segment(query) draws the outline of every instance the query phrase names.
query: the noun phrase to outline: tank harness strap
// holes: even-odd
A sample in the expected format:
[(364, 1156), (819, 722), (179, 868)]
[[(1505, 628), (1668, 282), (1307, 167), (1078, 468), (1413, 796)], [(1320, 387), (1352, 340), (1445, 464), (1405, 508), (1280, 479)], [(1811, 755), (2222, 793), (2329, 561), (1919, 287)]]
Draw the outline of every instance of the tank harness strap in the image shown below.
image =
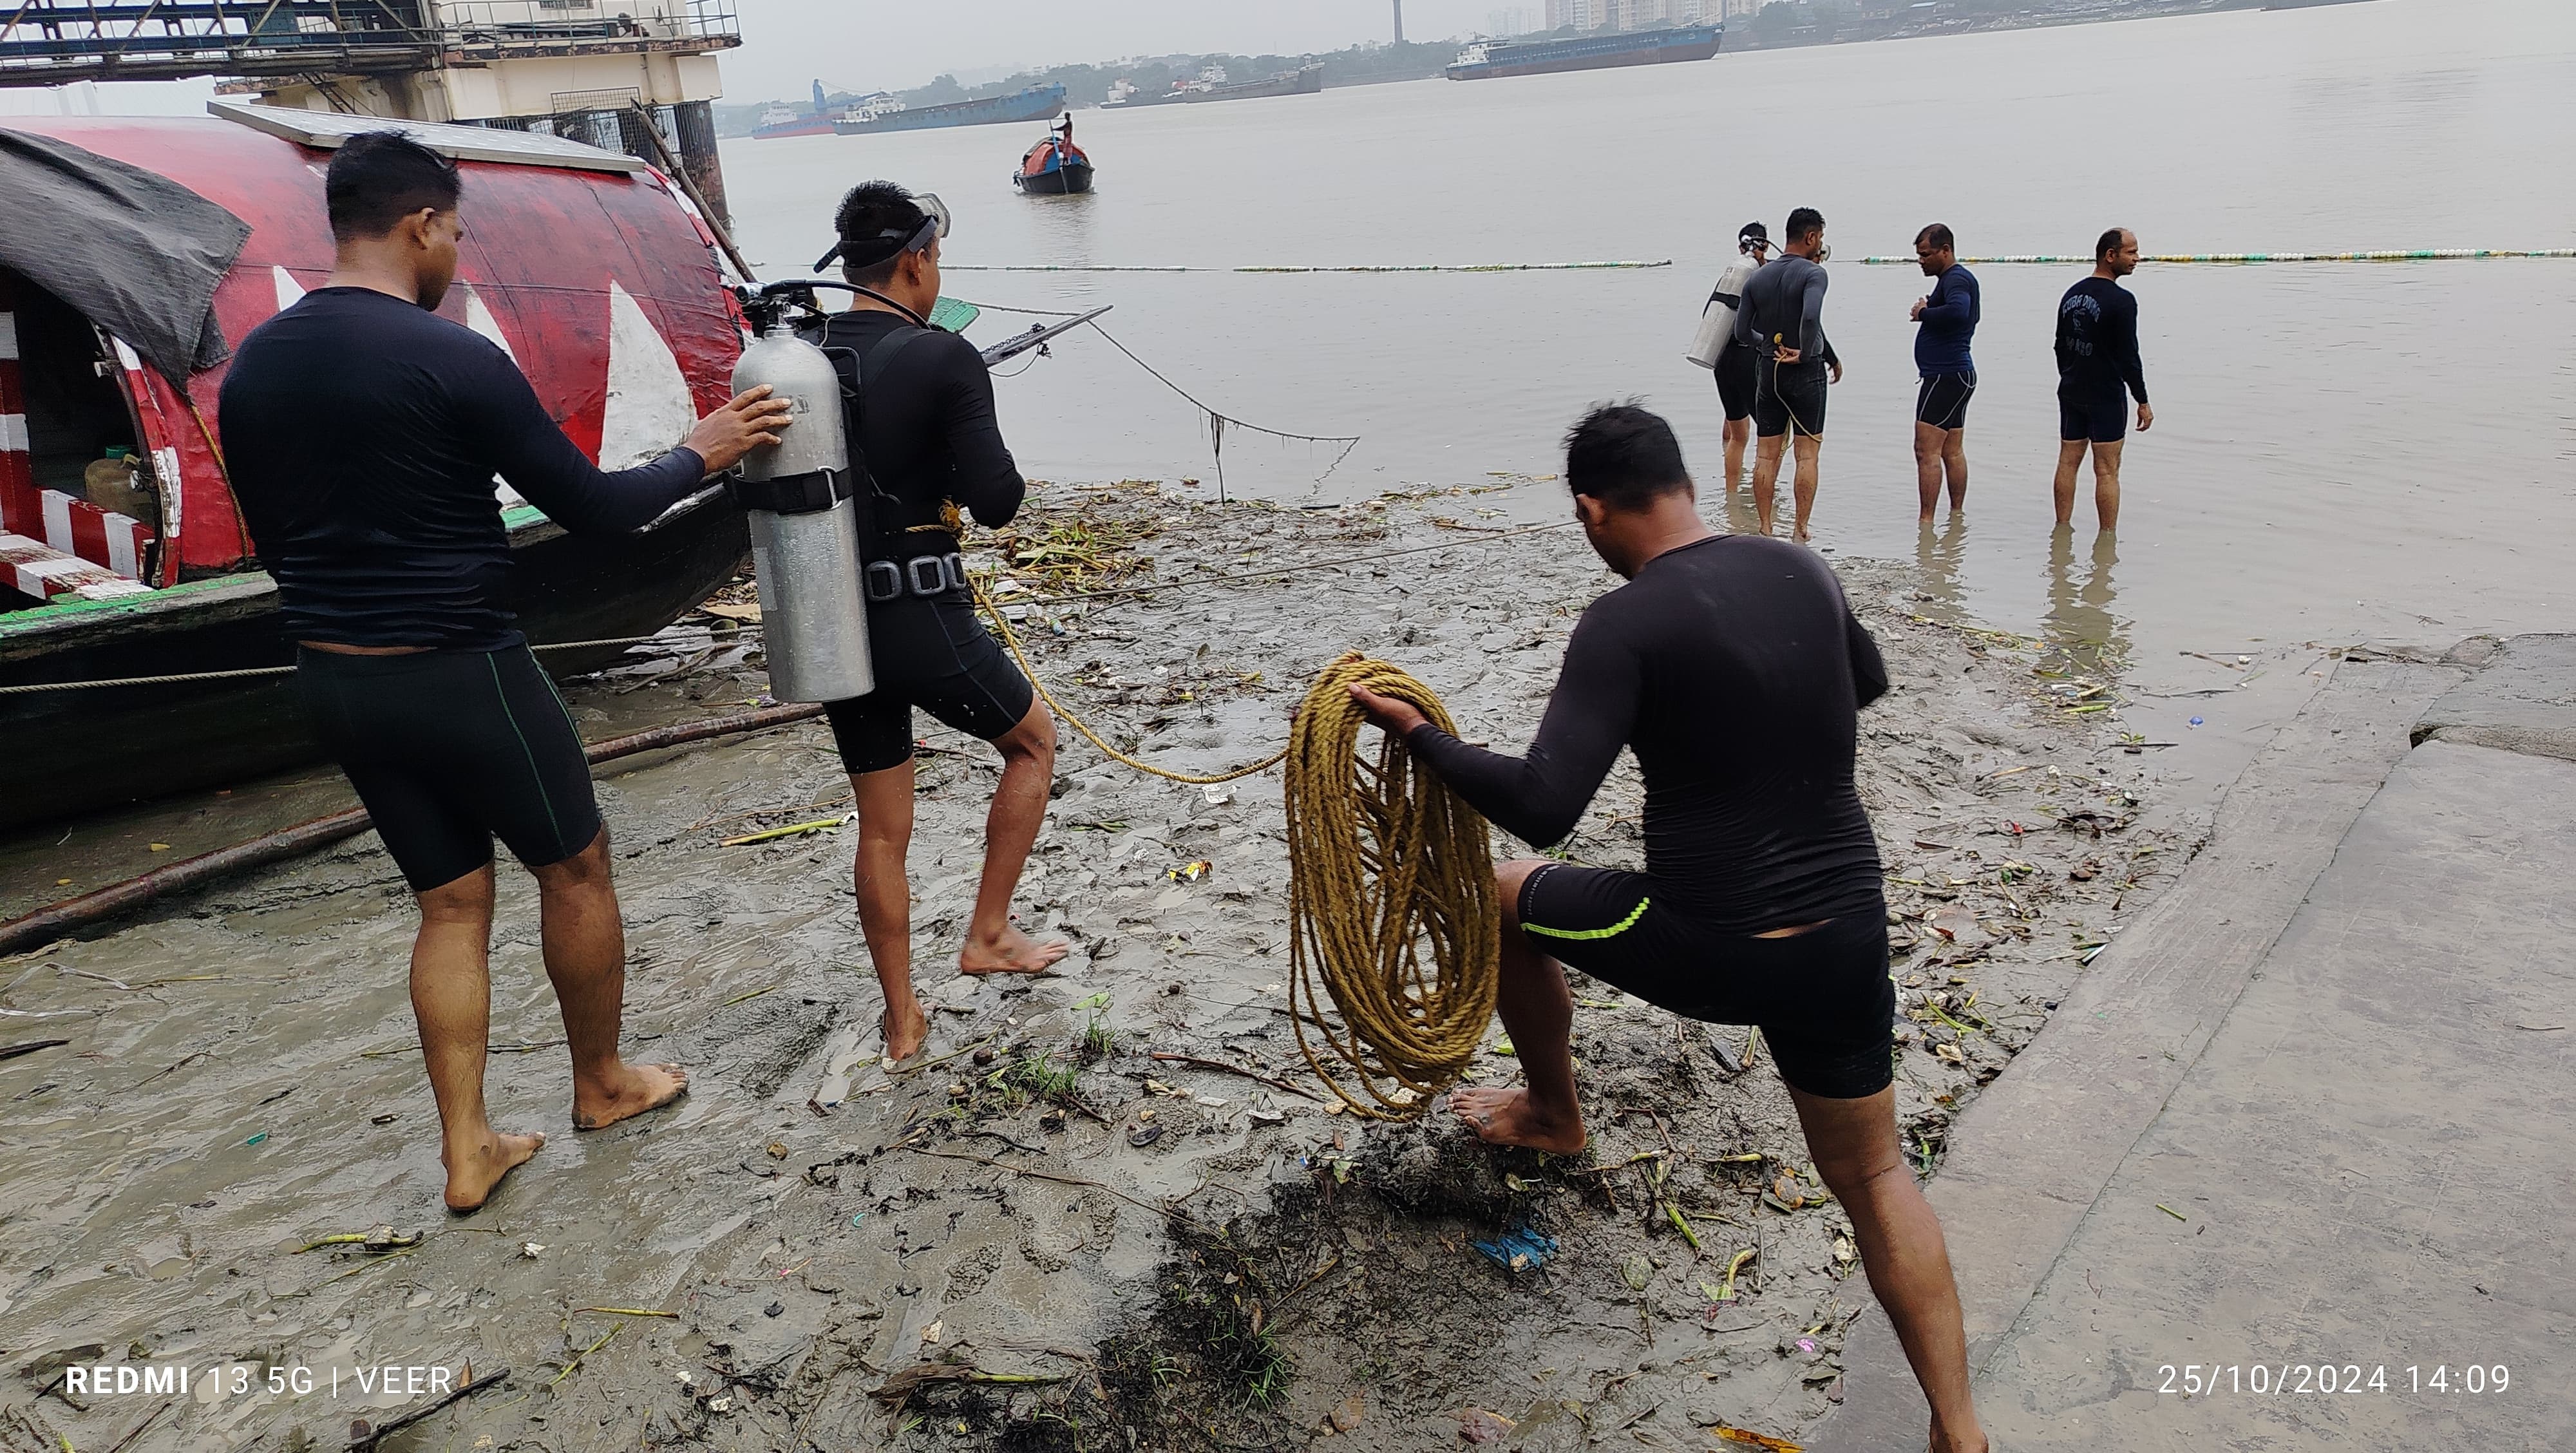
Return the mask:
[[(931, 330), (901, 324), (860, 357), (853, 350), (855, 393), (849, 436), (869, 490), (879, 534), (895, 528), (893, 521), (901, 516), (902, 502), (886, 491), (865, 463), (861, 430), (863, 426), (868, 392), (906, 348), (929, 334)], [(873, 600), (874, 575), (870, 576)]]
[(881, 559), (868, 562), (866, 569), (867, 597), (871, 603), (881, 604), (907, 596), (929, 600), (955, 595), (968, 589), (968, 578), (962, 553), (953, 550), (944, 555), (918, 556), (902, 562)]

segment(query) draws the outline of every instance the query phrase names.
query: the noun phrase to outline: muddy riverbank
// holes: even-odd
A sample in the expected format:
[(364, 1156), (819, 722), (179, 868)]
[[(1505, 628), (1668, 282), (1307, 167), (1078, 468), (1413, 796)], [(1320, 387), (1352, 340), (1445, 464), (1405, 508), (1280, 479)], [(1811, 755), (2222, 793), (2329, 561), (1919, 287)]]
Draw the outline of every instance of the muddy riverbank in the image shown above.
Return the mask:
[[(1785, 1093), (1745, 1030), (1691, 1025), (1579, 980), (1576, 1040), (1596, 1144), (1580, 1159), (1485, 1153), (1439, 1122), (1388, 1128), (1334, 1112), (1289, 1037), (1280, 784), (1274, 772), (1208, 791), (1136, 775), (1067, 733), (1053, 810), (1022, 897), (1026, 923), (1076, 946), (1061, 975), (1006, 984), (949, 978), (977, 865), (989, 758), (973, 743), (929, 733), (915, 859), (917, 951), (935, 1020), (929, 1069), (889, 1078), (874, 1058), (879, 1001), (850, 909), (846, 834), (721, 844), (847, 811), (828, 734), (818, 724), (619, 763), (602, 778), (633, 950), (627, 1022), (645, 1052), (695, 1067), (695, 1091), (674, 1112), (589, 1137), (562, 1133), (472, 1221), (442, 1215), (432, 1111), (402, 982), (412, 918), (400, 878), (372, 840), (200, 895), (152, 920), (0, 964), (0, 1041), (68, 1040), (0, 1063), (0, 1446), (131, 1448), (332, 1447), (429, 1399), (356, 1373), (390, 1364), (512, 1376), (384, 1440), (387, 1448), (1277, 1448), (1335, 1435), (1359, 1448), (1576, 1447), (1600, 1436), (1695, 1448), (1720, 1424), (1793, 1439), (1837, 1397), (1841, 1334), (1863, 1299), (1842, 1216), (1808, 1175)], [(1396, 661), (1438, 689), (1473, 734), (1525, 741), (1577, 612), (1611, 582), (1571, 530), (1499, 538), (1466, 490), (1312, 511), (1208, 503), (1181, 489), (1058, 486), (1040, 493), (1010, 573), (1024, 598), (1223, 569), (1245, 578), (1140, 598), (1014, 607), (1045, 680), (1124, 751), (1199, 773), (1268, 755), (1308, 674), (1352, 647)], [(1863, 718), (1863, 786), (1887, 855), (1905, 1009), (1899, 1095), (1911, 1154), (1935, 1168), (1950, 1118), (2038, 1029), (2090, 954), (2192, 851), (2192, 830), (2149, 812), (2154, 754), (2123, 738), (2115, 684), (2037, 642), (1921, 619), (1914, 567), (1846, 561), (1845, 586), (1888, 653), (1897, 690)], [(494, 959), (493, 1107), (503, 1125), (563, 1130), (568, 1079), (525, 877), (506, 874)], [(705, 620), (689, 643), (570, 694), (593, 732), (619, 687), (650, 679), (670, 711), (734, 705), (759, 690), (756, 658)], [(1638, 784), (1625, 764), (1564, 852), (1581, 862), (1636, 863)], [(102, 1363), (194, 1371), (189, 1395), (85, 1395), (60, 1370)], [(1436, 544), (1438, 552), (1270, 578), (1258, 570)], [(1514, 1075), (1498, 1025), (1478, 1079)], [(8, 865), (14, 902), (45, 868), (23, 853)], [(326, 781), (276, 789), (299, 809), (330, 795)]]

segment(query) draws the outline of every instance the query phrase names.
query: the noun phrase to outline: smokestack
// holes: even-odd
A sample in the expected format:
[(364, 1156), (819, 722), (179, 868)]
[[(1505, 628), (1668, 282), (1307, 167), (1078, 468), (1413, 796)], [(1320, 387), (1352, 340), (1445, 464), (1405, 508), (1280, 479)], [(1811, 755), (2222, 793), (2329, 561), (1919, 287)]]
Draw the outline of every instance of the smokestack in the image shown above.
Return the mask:
[(1394, 44), (1401, 45), (1405, 43), (1403, 20), (1403, 0), (1393, 0), (1394, 24)]

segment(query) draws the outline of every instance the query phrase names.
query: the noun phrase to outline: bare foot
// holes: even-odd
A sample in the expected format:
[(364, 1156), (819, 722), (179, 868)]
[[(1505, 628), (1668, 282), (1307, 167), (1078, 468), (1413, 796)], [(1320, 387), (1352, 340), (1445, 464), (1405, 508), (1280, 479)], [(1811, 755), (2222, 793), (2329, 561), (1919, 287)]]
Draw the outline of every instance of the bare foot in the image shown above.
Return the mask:
[(1793, 532), (1792, 539), (1794, 543), (1804, 544), (1809, 543), (1810, 537), (1809, 532), (1802, 527)]
[(1060, 942), (1040, 945), (1012, 925), (995, 941), (983, 942), (970, 938), (961, 954), (960, 971), (973, 976), (1008, 973), (1042, 974), (1063, 960), (1069, 954), (1069, 946)]
[(448, 1172), (444, 1200), (451, 1214), (468, 1215), (482, 1209), (504, 1177), (512, 1170), (528, 1161), (546, 1141), (542, 1134), (492, 1134), (481, 1144), (460, 1153), (451, 1148), (442, 1149), (441, 1162)]
[(1488, 1144), (1526, 1147), (1556, 1154), (1576, 1154), (1587, 1142), (1587, 1134), (1578, 1116), (1570, 1121), (1540, 1116), (1533, 1108), (1526, 1091), (1475, 1089), (1452, 1092), (1450, 1109)]
[(929, 1027), (927, 1017), (916, 994), (907, 993), (900, 1005), (890, 1002), (881, 1020), (886, 1045), (885, 1060), (898, 1063), (919, 1053), (925, 1044)]
[(573, 1119), (577, 1131), (596, 1131), (667, 1105), (685, 1094), (689, 1085), (689, 1072), (675, 1065), (651, 1064), (647, 1065), (621, 1065), (606, 1083), (595, 1087), (577, 1081)]

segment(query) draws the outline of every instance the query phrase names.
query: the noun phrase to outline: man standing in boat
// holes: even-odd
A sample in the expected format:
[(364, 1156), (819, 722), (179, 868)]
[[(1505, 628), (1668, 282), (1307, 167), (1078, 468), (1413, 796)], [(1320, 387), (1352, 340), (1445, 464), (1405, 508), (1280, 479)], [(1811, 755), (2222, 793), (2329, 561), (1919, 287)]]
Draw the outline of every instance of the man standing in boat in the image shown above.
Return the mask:
[(1753, 274), (1738, 315), (1737, 338), (1756, 349), (1758, 385), (1753, 416), (1758, 442), (1753, 489), (1761, 534), (1772, 534), (1776, 510), (1776, 483), (1785, 447), (1795, 449), (1793, 540), (1806, 543), (1819, 482), (1828, 385), (1839, 382), (1843, 369), (1821, 324), (1828, 279), (1822, 267), (1825, 220), (1814, 208), (1798, 208), (1787, 218), (1782, 256)]
[(976, 614), (959, 554), (963, 513), (992, 529), (1010, 523), (1027, 491), (998, 425), (990, 373), (972, 344), (927, 322), (940, 297), (945, 207), (881, 180), (853, 188), (836, 215), (836, 256), (857, 301), (830, 321), (819, 340), (843, 375), (853, 460), (873, 482), (868, 616), (877, 687), (869, 696), (829, 705), (829, 720), (855, 794), (859, 831), (854, 876), (861, 927), (883, 992), (885, 1057), (898, 1062), (919, 1053), (929, 1028), (912, 980), (911, 898), (906, 864), (916, 808), (914, 709), (997, 748), (1003, 767), (990, 809), (981, 879), (958, 964), (964, 974), (1042, 973), (1066, 956), (1063, 943), (1036, 944), (1012, 920), (1011, 903), (1051, 797), (1056, 735), (1052, 715)]
[(459, 1214), (481, 1208), (505, 1174), (537, 1152), (544, 1136), (496, 1132), (484, 1105), (496, 834), (539, 883), (544, 963), (559, 1000), (573, 1067), (574, 1128), (596, 1130), (669, 1103), (687, 1089), (677, 1066), (628, 1064), (619, 1056), (625, 964), (622, 921), (582, 740), (501, 600), (510, 562), (496, 474), (568, 531), (618, 534), (645, 525), (786, 426), (786, 406), (755, 389), (700, 422), (681, 447), (638, 469), (603, 474), (565, 437), (512, 360), (492, 342), (435, 314), (458, 271), (461, 179), (455, 164), (397, 131), (351, 137), (332, 160), (324, 187), (338, 255), (331, 280), (246, 338), (222, 386), (220, 412), (231, 482), (297, 649), (296, 685), (319, 739), (345, 772), (414, 893), (422, 916), (410, 961), (410, 990), (441, 1123), (446, 1205)]

